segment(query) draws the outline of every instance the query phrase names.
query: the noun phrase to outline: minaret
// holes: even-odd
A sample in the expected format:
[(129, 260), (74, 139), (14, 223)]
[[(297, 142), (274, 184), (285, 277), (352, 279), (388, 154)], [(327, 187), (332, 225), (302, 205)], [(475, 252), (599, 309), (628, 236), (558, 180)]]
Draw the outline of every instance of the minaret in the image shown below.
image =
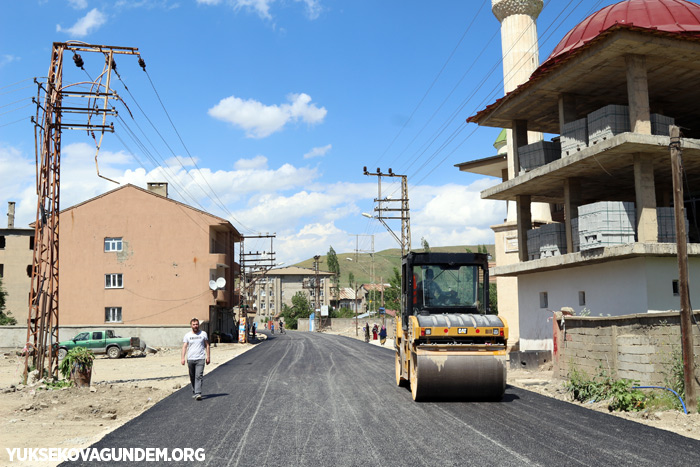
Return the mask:
[[(543, 0), (492, 0), (492, 11), (501, 24), (504, 85), (504, 90), (506, 94), (528, 80), (533, 71), (539, 66), (539, 53), (536, 20), (543, 7)], [(533, 222), (551, 222), (551, 215), (549, 205), (540, 203), (533, 203), (531, 207), (532, 218)], [(519, 174), (519, 168), (514, 167), (512, 140), (512, 131), (507, 129), (508, 153), (508, 176), (510, 180)], [(528, 141), (532, 143), (543, 139), (542, 132), (528, 132)], [(516, 222), (516, 211), (509, 201), (507, 222)]]

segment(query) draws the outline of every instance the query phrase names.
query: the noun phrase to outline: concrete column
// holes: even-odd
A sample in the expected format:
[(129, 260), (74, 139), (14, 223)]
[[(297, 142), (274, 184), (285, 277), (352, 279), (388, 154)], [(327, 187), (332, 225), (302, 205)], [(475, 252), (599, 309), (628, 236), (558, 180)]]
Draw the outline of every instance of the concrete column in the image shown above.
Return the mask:
[(576, 120), (576, 100), (574, 95), (567, 93), (563, 93), (559, 95), (558, 103), (559, 111), (559, 116), (560, 134), (563, 133), (563, 128), (564, 124), (569, 123)]
[(532, 228), (531, 205), (531, 197), (527, 195), (516, 196), (517, 210), (517, 228), (519, 256), (520, 261), (524, 262), (528, 260), (527, 238), (527, 231)]
[(648, 89), (647, 72), (645, 56), (632, 54), (625, 55), (630, 122), (631, 131), (637, 133), (651, 135), (650, 111)]
[(513, 147), (512, 158), (514, 170), (514, 176), (518, 176), (521, 165), (519, 159), (519, 147), (529, 145), (527, 126), (527, 121), (523, 120), (514, 120), (513, 123), (512, 135)]
[(565, 222), (567, 253), (574, 253), (573, 242), (574, 238), (571, 224), (571, 220), (578, 217), (577, 207), (581, 205), (581, 191), (580, 180), (577, 178), (567, 178), (564, 182), (564, 200)]
[(654, 181), (653, 160), (653, 156), (639, 153), (634, 155), (634, 172), (636, 203), (637, 239), (639, 243), (653, 243), (658, 242), (658, 228), (656, 208), (656, 197)]

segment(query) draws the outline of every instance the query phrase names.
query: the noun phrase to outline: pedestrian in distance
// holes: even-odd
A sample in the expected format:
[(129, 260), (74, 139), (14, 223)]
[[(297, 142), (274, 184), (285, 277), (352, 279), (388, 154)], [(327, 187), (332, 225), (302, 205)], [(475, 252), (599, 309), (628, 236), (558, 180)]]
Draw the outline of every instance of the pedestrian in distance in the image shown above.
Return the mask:
[(270, 321), (270, 326), (271, 334), (274, 334), (274, 321)]
[(382, 326), (379, 332), (380, 342), (381, 345), (384, 345), (386, 341), (387, 335), (387, 330), (385, 325), (382, 325)]
[(183, 345), (181, 355), (181, 362), (183, 366), (187, 362), (193, 394), (193, 398), (198, 401), (202, 399), (202, 387), (204, 370), (205, 364), (210, 364), (210, 346), (207, 333), (199, 329), (199, 320), (193, 317), (190, 322), (191, 331), (186, 334), (183, 339)]
[(373, 340), (377, 340), (378, 336), (378, 330), (379, 332), (378, 326), (376, 323), (373, 325), (372, 332), (373, 336)]
[(367, 342), (368, 343), (370, 339), (370, 330), (369, 323), (366, 323), (364, 327), (365, 335), (365, 342)]
[(253, 324), (252, 331), (254, 341), (256, 339), (257, 323), (258, 322), (254, 322)]

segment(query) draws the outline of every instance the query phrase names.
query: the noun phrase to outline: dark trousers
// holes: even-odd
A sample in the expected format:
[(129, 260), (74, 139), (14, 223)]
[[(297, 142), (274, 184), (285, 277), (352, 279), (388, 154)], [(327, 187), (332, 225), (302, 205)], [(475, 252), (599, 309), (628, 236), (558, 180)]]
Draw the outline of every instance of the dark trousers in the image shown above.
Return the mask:
[(201, 359), (197, 360), (189, 360), (187, 361), (189, 372), (192, 389), (194, 394), (201, 394), (202, 383), (205, 364), (205, 359)]

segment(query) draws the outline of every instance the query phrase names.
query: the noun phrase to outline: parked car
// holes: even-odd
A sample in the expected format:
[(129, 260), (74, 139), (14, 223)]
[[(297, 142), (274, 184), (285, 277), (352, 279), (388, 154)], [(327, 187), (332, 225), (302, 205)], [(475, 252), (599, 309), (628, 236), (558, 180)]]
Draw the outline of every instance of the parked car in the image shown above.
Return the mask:
[(125, 338), (116, 335), (113, 330), (101, 330), (97, 331), (92, 331), (82, 332), (78, 334), (71, 340), (58, 342), (58, 358), (63, 359), (69, 350), (77, 346), (88, 348), (95, 354), (107, 354), (109, 358), (115, 359), (129, 354), (135, 351), (144, 351), (146, 348), (146, 343), (137, 337)]

